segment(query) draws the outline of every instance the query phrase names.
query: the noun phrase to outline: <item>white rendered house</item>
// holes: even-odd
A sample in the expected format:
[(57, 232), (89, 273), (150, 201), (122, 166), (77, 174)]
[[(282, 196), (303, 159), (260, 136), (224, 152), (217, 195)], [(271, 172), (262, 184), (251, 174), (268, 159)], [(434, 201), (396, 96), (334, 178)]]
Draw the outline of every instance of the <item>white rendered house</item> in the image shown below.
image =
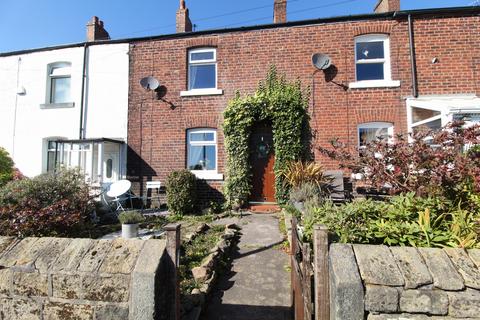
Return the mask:
[(87, 26), (88, 42), (70, 45), (0, 54), (0, 146), (6, 149), (14, 160), (16, 166), (24, 175), (32, 177), (52, 170), (58, 166), (78, 167), (84, 172), (91, 183), (98, 184), (110, 183), (124, 177), (126, 173), (126, 151), (128, 106), (129, 44), (98, 40), (108, 37), (101, 21), (95, 17)]

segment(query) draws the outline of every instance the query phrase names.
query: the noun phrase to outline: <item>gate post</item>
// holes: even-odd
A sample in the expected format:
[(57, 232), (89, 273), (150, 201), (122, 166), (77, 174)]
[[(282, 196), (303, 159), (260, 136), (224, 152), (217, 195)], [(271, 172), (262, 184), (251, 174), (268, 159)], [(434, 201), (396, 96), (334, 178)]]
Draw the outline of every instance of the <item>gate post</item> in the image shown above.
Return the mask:
[(314, 263), (315, 300), (315, 320), (326, 320), (330, 319), (330, 305), (329, 282), (329, 257), (328, 250), (329, 246), (328, 237), (328, 228), (323, 225), (315, 225), (313, 235)]

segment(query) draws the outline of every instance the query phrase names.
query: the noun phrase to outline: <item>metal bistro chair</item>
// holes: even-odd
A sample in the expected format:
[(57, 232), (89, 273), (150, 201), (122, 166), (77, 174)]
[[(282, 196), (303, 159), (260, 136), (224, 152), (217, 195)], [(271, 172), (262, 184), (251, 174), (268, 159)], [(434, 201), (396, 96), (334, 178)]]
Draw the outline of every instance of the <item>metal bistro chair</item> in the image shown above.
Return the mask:
[[(158, 201), (158, 206), (160, 209), (161, 205), (161, 196), (160, 198), (161, 182), (159, 181), (147, 181), (146, 184), (146, 194), (144, 198), (144, 203), (146, 206), (148, 200), (152, 201), (153, 199), (157, 199)], [(151, 195), (149, 198), (148, 194), (150, 190)]]

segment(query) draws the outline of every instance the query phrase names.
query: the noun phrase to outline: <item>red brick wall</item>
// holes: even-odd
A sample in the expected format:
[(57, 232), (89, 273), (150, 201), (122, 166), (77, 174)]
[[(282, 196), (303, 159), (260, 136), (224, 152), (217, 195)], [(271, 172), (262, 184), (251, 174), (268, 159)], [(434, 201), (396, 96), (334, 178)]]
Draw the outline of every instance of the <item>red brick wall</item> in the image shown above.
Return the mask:
[[(128, 175), (133, 181), (156, 179), (164, 181), (169, 171), (186, 168), (186, 129), (198, 127), (218, 127), (218, 171), (224, 174), (225, 160), (221, 127), (223, 110), (238, 89), (243, 95), (253, 93), (259, 81), (264, 79), (270, 65), (275, 64), (280, 72), (286, 73), (289, 79), (300, 79), (305, 87), (312, 86), (312, 76), (315, 70), (311, 63), (311, 54), (318, 52), (329, 54), (338, 73), (333, 81), (347, 85), (355, 79), (354, 48), (354, 37), (361, 34), (374, 33), (390, 33), (392, 80), (401, 80), (401, 88), (351, 89), (346, 91), (331, 82), (326, 82), (323, 72), (316, 72), (315, 77), (314, 104), (309, 111), (313, 116), (311, 124), (316, 133), (314, 146), (326, 146), (331, 138), (338, 137), (354, 146), (357, 144), (357, 125), (364, 122), (377, 121), (394, 123), (396, 132), (403, 132), (407, 130), (405, 97), (411, 96), (411, 77), (408, 32), (408, 26), (405, 19), (391, 20), (344, 22), (228, 33), (163, 40), (149, 40), (134, 42), (131, 47), (129, 121), (129, 142)], [(479, 16), (439, 18), (415, 18), (415, 41), (417, 57), (419, 94), (440, 94), (479, 93), (480, 57), (479, 45), (480, 41)], [(218, 72), (218, 88), (223, 89), (225, 94), (218, 96), (180, 97), (180, 91), (187, 89), (187, 52), (189, 47), (212, 46), (217, 48)], [(152, 95), (144, 91), (139, 84), (141, 77), (154, 75), (168, 90), (164, 99), (176, 106), (172, 110), (168, 103), (152, 99)], [(336, 164), (316, 153), (316, 159), (329, 168), (335, 168)], [(216, 189), (221, 188), (221, 182), (210, 183)], [(435, 56), (440, 63), (430, 63)]]

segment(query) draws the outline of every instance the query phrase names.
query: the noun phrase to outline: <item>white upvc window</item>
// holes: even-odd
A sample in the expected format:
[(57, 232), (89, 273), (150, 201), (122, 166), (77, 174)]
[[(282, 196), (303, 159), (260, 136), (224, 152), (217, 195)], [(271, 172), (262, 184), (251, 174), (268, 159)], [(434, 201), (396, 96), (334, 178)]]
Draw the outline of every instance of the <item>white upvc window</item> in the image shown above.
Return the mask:
[(391, 75), (390, 52), (390, 41), (388, 35), (382, 34), (371, 34), (355, 37), (355, 68), (356, 82), (350, 84), (350, 88), (386, 87), (398, 87), (401, 83), (398, 81), (392, 81)]
[(433, 130), (439, 130), (450, 122), (456, 120), (464, 120), (466, 126), (472, 125), (480, 123), (480, 98), (473, 95), (446, 95), (444, 96), (428, 96), (417, 98), (411, 98), (407, 99), (407, 117), (408, 129), (410, 133), (423, 132)]
[(199, 178), (203, 179), (212, 180), (223, 179), (222, 175), (218, 174), (217, 165), (217, 134), (216, 129), (200, 128), (198, 129), (191, 129), (187, 131), (187, 168)]
[(200, 48), (198, 49), (193, 49), (188, 51), (188, 91), (181, 91), (181, 96), (206, 95), (214, 95), (223, 94), (223, 90), (217, 89), (217, 63), (216, 48)]
[(58, 160), (60, 156), (58, 147), (57, 143), (53, 140), (48, 140), (46, 141), (47, 147), (47, 152), (46, 161), (47, 159), (46, 168), (46, 172), (53, 172), (56, 168)]
[(360, 151), (366, 147), (370, 143), (374, 141), (379, 139), (383, 140), (392, 141), (393, 139), (393, 133), (394, 127), (392, 123), (384, 122), (371, 122), (358, 125), (358, 145)]
[(63, 104), (72, 102), (71, 97), (71, 63), (67, 62), (57, 62), (48, 65), (47, 89), (46, 98), (46, 104)]

